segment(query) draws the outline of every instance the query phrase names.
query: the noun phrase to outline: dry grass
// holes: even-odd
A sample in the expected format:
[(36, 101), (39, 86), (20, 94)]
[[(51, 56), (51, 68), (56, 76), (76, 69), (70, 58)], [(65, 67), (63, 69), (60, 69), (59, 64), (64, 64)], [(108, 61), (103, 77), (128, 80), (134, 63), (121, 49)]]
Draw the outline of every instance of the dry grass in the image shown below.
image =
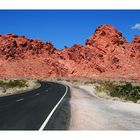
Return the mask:
[(20, 79), (16, 80), (18, 79), (1, 79), (0, 82), (0, 96), (6, 96), (14, 94), (16, 94), (31, 90), (39, 87), (41, 85), (39, 84), (38, 84), (36, 80), (31, 80), (27, 79), (29, 80), (22, 79), (18, 80)]
[(68, 78), (70, 79), (64, 78), (58, 78), (53, 81), (55, 81), (63, 83), (74, 86), (83, 85), (90, 85), (93, 89), (96, 95), (102, 98), (114, 100), (120, 100), (126, 102), (131, 102), (140, 103), (140, 85), (139, 81), (130, 80), (122, 79), (114, 78), (116, 79), (102, 78), (104, 79), (98, 78), (78, 78), (80, 79), (72, 78)]

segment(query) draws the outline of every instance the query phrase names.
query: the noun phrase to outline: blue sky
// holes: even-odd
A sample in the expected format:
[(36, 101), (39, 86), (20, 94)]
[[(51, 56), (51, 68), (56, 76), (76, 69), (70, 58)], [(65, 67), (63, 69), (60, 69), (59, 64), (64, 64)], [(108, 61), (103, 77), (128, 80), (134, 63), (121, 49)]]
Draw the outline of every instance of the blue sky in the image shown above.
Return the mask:
[(96, 28), (97, 27), (102, 24), (109, 24), (115, 27), (120, 31), (121, 31), (128, 41), (132, 41), (134, 35), (140, 35), (140, 10), (4, 10), (0, 10), (0, 34), (13, 33), (19, 35), (25, 35), (29, 38), (34, 38), (39, 39), (44, 41), (48, 41), (52, 42), (55, 47), (59, 49), (61, 49), (65, 46), (71, 47), (74, 43), (79, 44), (84, 45), (87, 38), (92, 35)]

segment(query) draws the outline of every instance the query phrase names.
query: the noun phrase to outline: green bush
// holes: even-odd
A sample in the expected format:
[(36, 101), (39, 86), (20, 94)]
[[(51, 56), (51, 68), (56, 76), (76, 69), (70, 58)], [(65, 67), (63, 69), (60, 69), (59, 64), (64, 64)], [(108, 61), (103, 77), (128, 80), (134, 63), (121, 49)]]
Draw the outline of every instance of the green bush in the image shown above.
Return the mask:
[(27, 80), (16, 80), (2, 81), (1, 79), (0, 83), (0, 87), (8, 89), (6, 88), (12, 88), (17, 87), (21, 88), (22, 87), (26, 87), (27, 86), (26, 81)]
[(136, 102), (140, 99), (140, 86), (135, 86), (131, 84), (133, 83), (128, 82), (121, 84), (119, 84), (111, 82), (107, 81), (109, 82), (102, 82), (96, 86), (96, 90), (99, 92), (103, 91), (108, 93), (110, 96), (114, 97), (118, 97), (122, 99), (131, 101)]

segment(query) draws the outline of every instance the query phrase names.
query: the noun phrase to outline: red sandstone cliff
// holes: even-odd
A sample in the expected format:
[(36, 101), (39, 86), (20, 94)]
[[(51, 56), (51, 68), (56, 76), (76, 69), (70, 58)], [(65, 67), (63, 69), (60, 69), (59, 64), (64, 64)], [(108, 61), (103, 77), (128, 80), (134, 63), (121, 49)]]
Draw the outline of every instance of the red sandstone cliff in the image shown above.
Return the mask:
[(32, 39), (28, 39), (24, 36), (19, 36), (12, 34), (0, 35), (0, 77), (31, 77), (35, 78), (58, 77), (118, 77), (122, 77), (132, 79), (140, 79), (140, 70), (139, 72), (140, 64), (140, 36), (135, 36), (133, 42), (129, 43), (125, 39), (122, 34), (113, 27), (109, 25), (101, 25), (96, 29), (94, 34), (85, 41), (85, 46), (75, 44), (70, 48), (65, 48), (62, 50), (56, 50), (53, 45), (49, 42), (43, 42), (39, 40)]

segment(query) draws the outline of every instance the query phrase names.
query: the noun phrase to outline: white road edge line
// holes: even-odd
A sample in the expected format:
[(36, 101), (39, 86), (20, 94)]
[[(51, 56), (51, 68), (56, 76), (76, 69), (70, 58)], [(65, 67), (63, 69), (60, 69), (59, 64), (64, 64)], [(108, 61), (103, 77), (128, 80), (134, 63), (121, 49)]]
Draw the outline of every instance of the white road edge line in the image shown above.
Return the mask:
[(55, 106), (48, 116), (47, 117), (43, 124), (42, 125), (39, 129), (39, 131), (42, 131), (45, 127), (53, 114), (57, 108), (58, 106), (61, 102), (67, 93), (68, 89), (68, 86), (65, 86), (66, 88), (65, 94), (63, 96)]
[(18, 102), (24, 100), (24, 98), (23, 98), (16, 100), (16, 102)]

